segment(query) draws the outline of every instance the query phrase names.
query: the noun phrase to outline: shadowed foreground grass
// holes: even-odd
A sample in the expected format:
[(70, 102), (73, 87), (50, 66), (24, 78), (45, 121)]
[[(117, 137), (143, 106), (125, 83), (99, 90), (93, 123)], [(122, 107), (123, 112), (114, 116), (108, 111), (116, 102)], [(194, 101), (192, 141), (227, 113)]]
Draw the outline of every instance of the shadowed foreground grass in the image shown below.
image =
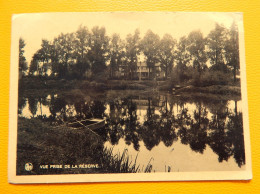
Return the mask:
[[(139, 167), (136, 163), (136, 157), (135, 161), (131, 161), (126, 149), (122, 154), (113, 154), (111, 149), (104, 148), (102, 139), (98, 136), (90, 131), (82, 129), (72, 129), (65, 126), (61, 127), (53, 127), (37, 118), (25, 119), (27, 118), (18, 118), (18, 125), (17, 156), (17, 175), (29, 175), (52, 174), (80, 174), (103, 173), (126, 173), (147, 172), (151, 172), (152, 166), (149, 162), (144, 170)], [(32, 171), (25, 171), (25, 163), (31, 163), (33, 167)]]
[[(17, 154), (17, 175), (28, 174), (68, 174), (91, 173), (97, 173), (101, 170), (98, 168), (54, 168), (42, 169), (40, 165), (66, 165), (95, 164), (99, 164), (98, 158), (103, 149), (101, 141), (95, 135), (88, 131), (82, 130), (74, 130), (64, 126), (57, 128), (52, 127), (47, 123), (43, 122), (39, 119), (35, 118), (30, 119), (20, 118), (18, 120), (18, 131)], [(26, 172), (23, 166), (28, 162), (32, 163), (34, 167), (32, 171)]]

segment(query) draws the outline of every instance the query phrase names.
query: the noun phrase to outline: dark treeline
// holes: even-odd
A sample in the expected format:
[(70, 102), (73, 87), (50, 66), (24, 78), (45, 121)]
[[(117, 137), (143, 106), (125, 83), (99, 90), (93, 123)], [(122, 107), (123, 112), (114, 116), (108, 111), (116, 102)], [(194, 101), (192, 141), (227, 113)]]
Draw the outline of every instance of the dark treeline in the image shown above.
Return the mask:
[(25, 42), (21, 37), (19, 41), (19, 67), (20, 77), (40, 77), (43, 79), (63, 79), (67, 80), (78, 79), (101, 80), (114, 79), (122, 79), (129, 80), (138, 79), (138, 66), (141, 65), (141, 59), (144, 58), (143, 62), (146, 66), (148, 75), (146, 79), (153, 79), (158, 78), (158, 71), (164, 74), (159, 78), (165, 80), (170, 80), (172, 84), (189, 83), (195, 85), (231, 84), (236, 81), (239, 70), (239, 58), (238, 29), (234, 22), (229, 29), (216, 23), (215, 28), (205, 38), (199, 30), (190, 32), (188, 36), (183, 36), (177, 42), (170, 34), (166, 34), (161, 38), (150, 30), (148, 30), (142, 39), (138, 29), (132, 34), (128, 34), (125, 39), (120, 38), (119, 34), (113, 34), (110, 38), (106, 33), (106, 28), (95, 26), (90, 30), (85, 26), (80, 26), (76, 32), (64, 34), (62, 33), (50, 41), (43, 39), (40, 49), (34, 54), (28, 68), (24, 53)]

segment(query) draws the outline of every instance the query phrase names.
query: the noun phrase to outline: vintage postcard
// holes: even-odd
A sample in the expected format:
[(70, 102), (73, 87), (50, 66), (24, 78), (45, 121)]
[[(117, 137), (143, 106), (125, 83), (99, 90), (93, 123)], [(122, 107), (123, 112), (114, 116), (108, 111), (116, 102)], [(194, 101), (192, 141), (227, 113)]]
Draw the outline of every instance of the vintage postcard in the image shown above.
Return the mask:
[(252, 178), (249, 128), (248, 118), (244, 37), (242, 13), (136, 12), (101, 12), (97, 13), (38, 13), (13, 15), (12, 22), (10, 92), (9, 161), (9, 183), (46, 183), (81, 182), (206, 180), (247, 180)]

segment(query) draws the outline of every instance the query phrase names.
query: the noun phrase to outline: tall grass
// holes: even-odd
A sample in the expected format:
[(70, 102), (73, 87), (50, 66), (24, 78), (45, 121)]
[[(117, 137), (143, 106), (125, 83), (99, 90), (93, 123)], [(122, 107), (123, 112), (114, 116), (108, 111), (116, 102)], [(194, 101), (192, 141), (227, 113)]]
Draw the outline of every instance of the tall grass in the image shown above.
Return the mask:
[[(152, 162), (155, 158), (151, 157), (147, 165), (140, 168), (140, 165), (137, 164), (138, 153), (136, 156), (134, 161), (131, 161), (130, 157), (128, 154), (128, 149), (124, 149), (122, 153), (113, 154), (113, 149), (115, 147), (110, 148), (105, 148), (103, 149), (103, 153), (101, 157), (101, 169), (108, 173), (147, 173), (156, 172), (153, 168)], [(165, 172), (171, 172), (171, 167), (165, 165)]]
[(152, 167), (153, 167), (151, 163), (151, 160), (153, 160), (153, 158), (151, 158), (148, 163), (144, 171), (146, 173), (148, 173), (152, 171)]
[(124, 150), (122, 154), (118, 153), (114, 155), (113, 154), (113, 147), (111, 148), (104, 148), (103, 155), (102, 154), (101, 159), (102, 167), (100, 168), (106, 169), (107, 172), (120, 173), (135, 173), (140, 171), (139, 167), (140, 166), (136, 164), (136, 162), (138, 155), (136, 157), (134, 162), (130, 161), (129, 155), (127, 154), (128, 150), (126, 149)]
[(113, 147), (111, 148), (104, 148), (103, 153), (103, 154), (101, 157), (101, 168), (106, 169), (107, 172), (118, 173), (134, 173), (143, 172), (147, 173), (152, 171), (152, 166), (150, 163), (152, 159), (152, 157), (144, 170), (144, 171), (140, 169), (140, 165), (137, 164), (138, 153), (134, 161), (131, 160), (129, 155), (128, 154), (128, 150), (126, 149), (121, 153), (123, 154), (117, 153), (118, 154), (113, 154)]

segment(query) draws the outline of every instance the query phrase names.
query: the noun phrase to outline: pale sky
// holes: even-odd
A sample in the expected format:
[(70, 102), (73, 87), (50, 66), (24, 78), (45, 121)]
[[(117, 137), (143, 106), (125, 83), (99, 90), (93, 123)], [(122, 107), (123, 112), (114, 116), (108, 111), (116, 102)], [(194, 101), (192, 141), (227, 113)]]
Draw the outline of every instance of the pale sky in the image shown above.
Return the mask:
[(199, 30), (203, 33), (204, 37), (215, 27), (215, 22), (222, 24), (228, 28), (230, 27), (234, 20), (242, 20), (242, 14), (238, 13), (234, 13), (186, 12), (87, 12), (71, 13), (37, 13), (13, 15), (12, 22), (12, 40), (16, 47), (20, 36), (24, 39), (26, 44), (25, 49), (25, 56), (29, 65), (32, 57), (32, 56), (40, 47), (42, 39), (46, 39), (51, 41), (61, 33), (75, 32), (80, 25), (87, 26), (90, 31), (94, 25), (106, 28), (107, 35), (111, 35), (114, 33), (118, 33), (124, 39), (128, 33), (133, 34), (136, 28), (139, 28), (142, 38), (148, 29), (150, 29), (161, 37), (166, 33), (170, 34), (177, 40), (182, 36), (187, 35), (194, 30)]

